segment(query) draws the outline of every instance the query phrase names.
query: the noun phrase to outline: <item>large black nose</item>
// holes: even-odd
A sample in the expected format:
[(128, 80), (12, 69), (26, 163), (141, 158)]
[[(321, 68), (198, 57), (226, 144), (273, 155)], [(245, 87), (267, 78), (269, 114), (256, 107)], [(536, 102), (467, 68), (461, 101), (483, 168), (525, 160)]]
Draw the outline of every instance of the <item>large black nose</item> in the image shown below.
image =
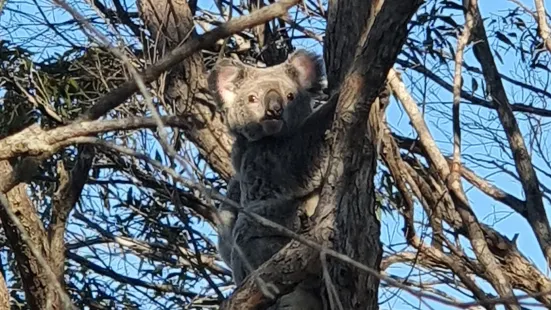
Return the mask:
[(279, 116), (281, 113), (283, 109), (283, 104), (284, 100), (283, 99), (278, 92), (274, 90), (271, 90), (266, 93), (264, 99), (266, 107), (266, 115), (272, 117)]

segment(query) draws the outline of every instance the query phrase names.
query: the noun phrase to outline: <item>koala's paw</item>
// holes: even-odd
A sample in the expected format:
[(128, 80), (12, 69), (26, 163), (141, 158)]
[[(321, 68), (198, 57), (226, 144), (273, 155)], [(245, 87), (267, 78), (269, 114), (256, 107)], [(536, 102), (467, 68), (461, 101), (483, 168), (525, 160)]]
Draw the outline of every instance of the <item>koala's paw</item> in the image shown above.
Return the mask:
[(297, 286), (297, 288), (292, 292), (286, 295), (282, 296), (277, 300), (275, 304), (268, 308), (270, 310), (322, 310), (322, 305), (321, 298), (317, 295), (309, 291), (307, 291)]

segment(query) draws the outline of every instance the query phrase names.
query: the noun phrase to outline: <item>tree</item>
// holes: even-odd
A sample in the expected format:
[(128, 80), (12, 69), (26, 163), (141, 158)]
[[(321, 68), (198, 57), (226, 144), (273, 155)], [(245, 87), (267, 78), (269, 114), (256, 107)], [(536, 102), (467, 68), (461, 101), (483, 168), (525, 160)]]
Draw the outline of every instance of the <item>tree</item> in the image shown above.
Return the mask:
[[(372, 309), (400, 302), (410, 308), (473, 307), (518, 309), (531, 306), (551, 307), (551, 280), (544, 272), (551, 260), (551, 235), (545, 207), (550, 203), (547, 121), (551, 114), (547, 107), (551, 37), (543, 2), (498, 1), (506, 11), (473, 0), (457, 1), (339, 0), (319, 1), (148, 1), (27, 1), (3, 3), (0, 87), (4, 98), (0, 103), (0, 193), (1, 249), (0, 304), (25, 309), (110, 308), (194, 308), (251, 309), (271, 304), (259, 277), (285, 294), (305, 277), (305, 269), (314, 266), (324, 281), (324, 303), (331, 309)], [(325, 57), (328, 87), (318, 102), (338, 101), (330, 137), (330, 165), (320, 201), (310, 226), (230, 294), (231, 274), (216, 254), (214, 229), (216, 206), (223, 197), (226, 182), (233, 173), (229, 160), (231, 139), (206, 87), (206, 74), (219, 57), (233, 57), (259, 65), (279, 64), (297, 45), (316, 50)], [(409, 124), (400, 121), (400, 112), (407, 114)]]

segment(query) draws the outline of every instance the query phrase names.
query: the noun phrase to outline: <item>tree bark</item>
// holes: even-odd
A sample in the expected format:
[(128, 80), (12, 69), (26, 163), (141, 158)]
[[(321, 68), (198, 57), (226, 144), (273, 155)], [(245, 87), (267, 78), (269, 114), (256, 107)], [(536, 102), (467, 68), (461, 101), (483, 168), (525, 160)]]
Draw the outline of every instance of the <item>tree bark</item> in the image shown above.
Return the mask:
[(68, 172), (61, 159), (58, 163), (58, 169), (57, 174), (60, 183), (58, 189), (53, 198), (50, 225), (48, 229), (48, 239), (50, 247), (51, 259), (51, 266), (53, 271), (61, 284), (64, 285), (65, 262), (66, 258), (65, 251), (65, 242), (64, 238), (69, 215), (80, 198), (85, 184), (88, 180), (88, 176), (95, 153), (93, 146), (89, 145), (78, 147), (78, 156), (74, 167)]
[[(30, 309), (46, 309), (48, 304), (52, 305), (54, 309), (61, 309), (59, 302), (60, 298), (56, 294), (47, 277), (44, 270), (30, 250), (28, 245), (23, 239), (19, 230), (12, 222), (7, 212), (6, 208), (11, 208), (11, 212), (17, 216), (19, 220), (25, 228), (30, 238), (30, 242), (43, 256), (47, 261), (50, 253), (45, 231), (35, 209), (26, 192), (27, 183), (20, 183), (10, 190), (6, 195), (9, 205), (0, 204), (0, 218), (10, 246), (14, 253), (25, 292), (26, 300)], [(0, 175), (8, 175), (14, 170), (8, 160), (0, 161)]]
[(10, 309), (10, 296), (5, 279), (2, 273), (0, 273), (0, 309)]
[(326, 33), (324, 45), (324, 56), (327, 67), (327, 77), (329, 89), (332, 90), (340, 86), (354, 59), (356, 48), (362, 43), (362, 36), (364, 36), (363, 40), (365, 40), (366, 29), (372, 10), (372, 1), (351, 1), (329, 0), (327, 14), (327, 20)]
[[(329, 72), (336, 74), (332, 77), (340, 83), (343, 69), (347, 72), (342, 83), (337, 110), (337, 116), (333, 132), (335, 136), (328, 180), (338, 180), (331, 186), (326, 186), (321, 194), (329, 198), (323, 208), (333, 206), (335, 215), (333, 249), (375, 270), (379, 270), (382, 252), (380, 241), (380, 226), (375, 205), (374, 176), (376, 172), (378, 124), (380, 120), (380, 102), (377, 97), (383, 89), (388, 72), (392, 67), (407, 36), (407, 24), (423, 1), (371, 1), (359, 0), (357, 1), (332, 1), (329, 8), (330, 23), (328, 27), (332, 30), (328, 36), (329, 49), (345, 52), (355, 51), (353, 61), (342, 57), (330, 56), (334, 63), (329, 63)], [(379, 279), (375, 276), (360, 272), (355, 267), (332, 258), (329, 262), (331, 279), (343, 309), (378, 309), (378, 293)], [(347, 40), (345, 34), (351, 30), (355, 37), (353, 41)], [(334, 81), (330, 81), (328, 85), (335, 85)]]

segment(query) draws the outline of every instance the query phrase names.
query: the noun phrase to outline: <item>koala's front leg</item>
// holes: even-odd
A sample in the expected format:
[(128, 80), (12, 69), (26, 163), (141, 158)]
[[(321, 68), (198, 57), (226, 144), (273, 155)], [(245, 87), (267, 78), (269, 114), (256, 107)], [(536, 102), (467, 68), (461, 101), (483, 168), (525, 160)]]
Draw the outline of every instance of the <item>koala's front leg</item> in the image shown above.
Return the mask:
[[(235, 282), (238, 286), (248, 274), (268, 260), (291, 240), (277, 230), (266, 226), (245, 214), (241, 213), (236, 220), (233, 235), (237, 248), (233, 249), (231, 266)], [(255, 208), (247, 208), (248, 212), (252, 212), (293, 231), (297, 231), (301, 225), (297, 215), (298, 202), (294, 201), (278, 201), (278, 203), (268, 203)], [(246, 207), (248, 203), (242, 203)]]
[[(231, 260), (231, 256), (233, 240), (233, 232), (238, 213), (230, 206), (226, 203), (222, 202), (219, 207), (218, 214), (220, 218), (220, 222), (218, 224), (218, 231), (219, 235), (218, 242), (218, 248), (220, 255), (225, 263), (232, 269)], [(227, 188), (226, 198), (238, 204), (240, 203), (240, 195), (241, 197), (240, 185), (238, 180), (234, 175), (228, 183)]]
[(311, 290), (306, 289), (299, 284), (291, 293), (282, 296), (277, 300), (275, 304), (269, 307), (268, 310), (318, 310), (323, 308), (321, 301), (319, 291)]

